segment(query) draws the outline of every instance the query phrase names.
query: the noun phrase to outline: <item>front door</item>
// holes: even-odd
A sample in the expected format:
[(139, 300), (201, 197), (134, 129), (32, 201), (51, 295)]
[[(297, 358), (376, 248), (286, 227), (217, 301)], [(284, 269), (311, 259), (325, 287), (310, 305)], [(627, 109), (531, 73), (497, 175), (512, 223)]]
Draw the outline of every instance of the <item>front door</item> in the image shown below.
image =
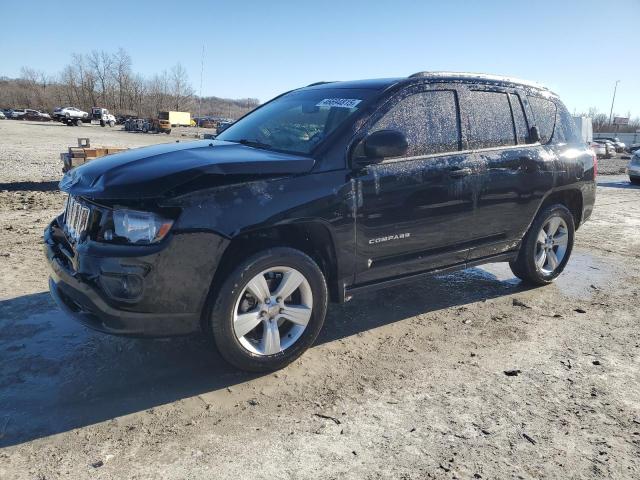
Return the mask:
[[(481, 172), (468, 153), (463, 153), (457, 89), (453, 88), (415, 88), (403, 92), (373, 119), (367, 133), (385, 129), (402, 131), (407, 138), (409, 146), (407, 154), (400, 158), (385, 159), (382, 163), (365, 167), (356, 174), (358, 205), (356, 221), (357, 251), (356, 283), (361, 284), (465, 262), (472, 236), (469, 224), (473, 219)], [(354, 150), (355, 160), (361, 154), (358, 145)]]

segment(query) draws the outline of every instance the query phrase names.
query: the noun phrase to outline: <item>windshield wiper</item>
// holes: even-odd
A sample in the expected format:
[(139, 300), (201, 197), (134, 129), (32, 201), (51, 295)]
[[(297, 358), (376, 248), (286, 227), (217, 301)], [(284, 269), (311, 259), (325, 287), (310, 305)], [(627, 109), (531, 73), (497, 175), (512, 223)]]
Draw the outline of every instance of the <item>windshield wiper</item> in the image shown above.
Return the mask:
[(241, 139), (237, 140), (226, 140), (229, 141), (239, 143), (243, 145), (249, 146), (257, 148), (268, 149), (272, 149), (272, 145), (256, 140), (244, 139)]

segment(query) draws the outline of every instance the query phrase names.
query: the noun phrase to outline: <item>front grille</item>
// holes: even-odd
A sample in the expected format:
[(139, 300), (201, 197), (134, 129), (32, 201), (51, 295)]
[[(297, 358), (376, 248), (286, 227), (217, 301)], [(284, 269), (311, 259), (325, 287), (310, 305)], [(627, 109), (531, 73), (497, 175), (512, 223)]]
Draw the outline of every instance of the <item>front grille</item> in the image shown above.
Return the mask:
[(64, 229), (68, 236), (76, 242), (77, 242), (86, 231), (89, 223), (90, 210), (87, 206), (83, 205), (73, 197), (69, 196), (67, 198), (64, 216)]

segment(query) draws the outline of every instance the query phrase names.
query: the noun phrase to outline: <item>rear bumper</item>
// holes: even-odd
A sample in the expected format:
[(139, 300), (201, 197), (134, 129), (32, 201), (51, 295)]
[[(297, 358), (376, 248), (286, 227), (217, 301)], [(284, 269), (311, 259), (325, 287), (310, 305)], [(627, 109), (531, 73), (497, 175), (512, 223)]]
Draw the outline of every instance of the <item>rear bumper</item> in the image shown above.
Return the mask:
[[(162, 337), (192, 334), (201, 331), (201, 314), (216, 265), (213, 261), (205, 262), (205, 268), (197, 272), (185, 257), (202, 243), (212, 246), (212, 237), (201, 238), (185, 235), (147, 252), (136, 246), (108, 246), (84, 245), (72, 251), (61, 237), (61, 230), (55, 219), (44, 232), (44, 251), (51, 270), (49, 283), (50, 293), (60, 308), (83, 325), (108, 334), (131, 336)], [(120, 298), (112, 286), (118, 287), (127, 280), (131, 292), (137, 288), (138, 293), (128, 298)]]

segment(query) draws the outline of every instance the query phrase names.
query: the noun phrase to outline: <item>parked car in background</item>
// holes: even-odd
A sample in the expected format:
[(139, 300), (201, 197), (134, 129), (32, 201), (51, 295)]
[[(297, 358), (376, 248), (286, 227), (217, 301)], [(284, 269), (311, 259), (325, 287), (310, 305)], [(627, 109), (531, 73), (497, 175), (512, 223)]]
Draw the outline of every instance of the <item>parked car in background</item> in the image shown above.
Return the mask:
[(60, 189), (68, 194), (65, 212), (53, 219), (44, 232), (45, 252), (52, 271), (49, 286), (53, 297), (63, 310), (83, 324), (106, 333), (142, 336), (167, 336), (203, 332), (212, 337), (224, 359), (248, 371), (266, 371), (285, 367), (313, 344), (323, 326), (328, 301), (345, 302), (355, 295), (490, 262), (508, 262), (515, 276), (532, 285), (546, 285), (560, 275), (570, 258), (576, 231), (593, 213), (596, 189), (597, 158), (584, 142), (565, 106), (553, 92), (536, 84), (503, 77), (473, 74), (420, 72), (409, 77), (314, 84), (276, 97), (229, 126), (216, 140), (171, 143), (130, 150), (70, 170), (60, 182)]
[(634, 143), (629, 146), (629, 151), (632, 153), (640, 149), (640, 143)]
[(88, 112), (83, 111), (74, 107), (57, 107), (53, 112), (53, 118), (59, 120), (64, 118), (71, 119), (85, 119), (89, 116)]
[(170, 134), (172, 128), (169, 120), (156, 118), (152, 119), (136, 118), (130, 118), (125, 121), (124, 126), (125, 131), (141, 132), (146, 133), (161, 133)]
[(125, 131), (140, 132), (147, 133), (150, 128), (150, 123), (148, 119), (132, 117), (126, 119), (124, 123), (124, 127)]
[(47, 113), (42, 112), (37, 110), (30, 109), (26, 109), (24, 115), (20, 118), (24, 120), (37, 121), (41, 121), (48, 122), (52, 120), (51, 116)]
[(216, 128), (216, 134), (219, 134), (223, 132), (229, 127), (233, 124), (233, 121), (222, 121), (220, 122), (219, 122)]
[(125, 125), (125, 123), (129, 120), (137, 118), (133, 115), (121, 115), (116, 118), (116, 124), (121, 125)]
[(594, 143), (596, 143), (600, 144), (604, 146), (606, 150), (606, 153), (604, 158), (610, 158), (614, 157), (616, 152), (616, 148), (615, 146), (611, 141), (602, 139), (594, 139)]
[(595, 142), (590, 142), (590, 147), (594, 152), (598, 158), (603, 158), (607, 157), (607, 149), (605, 145), (606, 144)]
[(0, 120), (2, 120), (6, 119), (6, 116), (3, 111), (0, 110)]
[(216, 127), (216, 121), (215, 123), (212, 119), (206, 118), (199, 118), (198, 121), (198, 126), (201, 128), (208, 128), (212, 129)]
[(616, 153), (623, 153), (626, 148), (626, 146), (619, 138), (615, 137), (599, 137), (599, 138), (595, 140), (605, 140), (610, 142), (614, 145)]
[(10, 116), (8, 116), (8, 118), (16, 120), (20, 119), (26, 114), (26, 110), (24, 109), (11, 109), (10, 112)]
[(631, 158), (630, 162), (628, 166), (628, 173), (631, 183), (640, 185), (640, 149), (636, 149), (633, 154)]

